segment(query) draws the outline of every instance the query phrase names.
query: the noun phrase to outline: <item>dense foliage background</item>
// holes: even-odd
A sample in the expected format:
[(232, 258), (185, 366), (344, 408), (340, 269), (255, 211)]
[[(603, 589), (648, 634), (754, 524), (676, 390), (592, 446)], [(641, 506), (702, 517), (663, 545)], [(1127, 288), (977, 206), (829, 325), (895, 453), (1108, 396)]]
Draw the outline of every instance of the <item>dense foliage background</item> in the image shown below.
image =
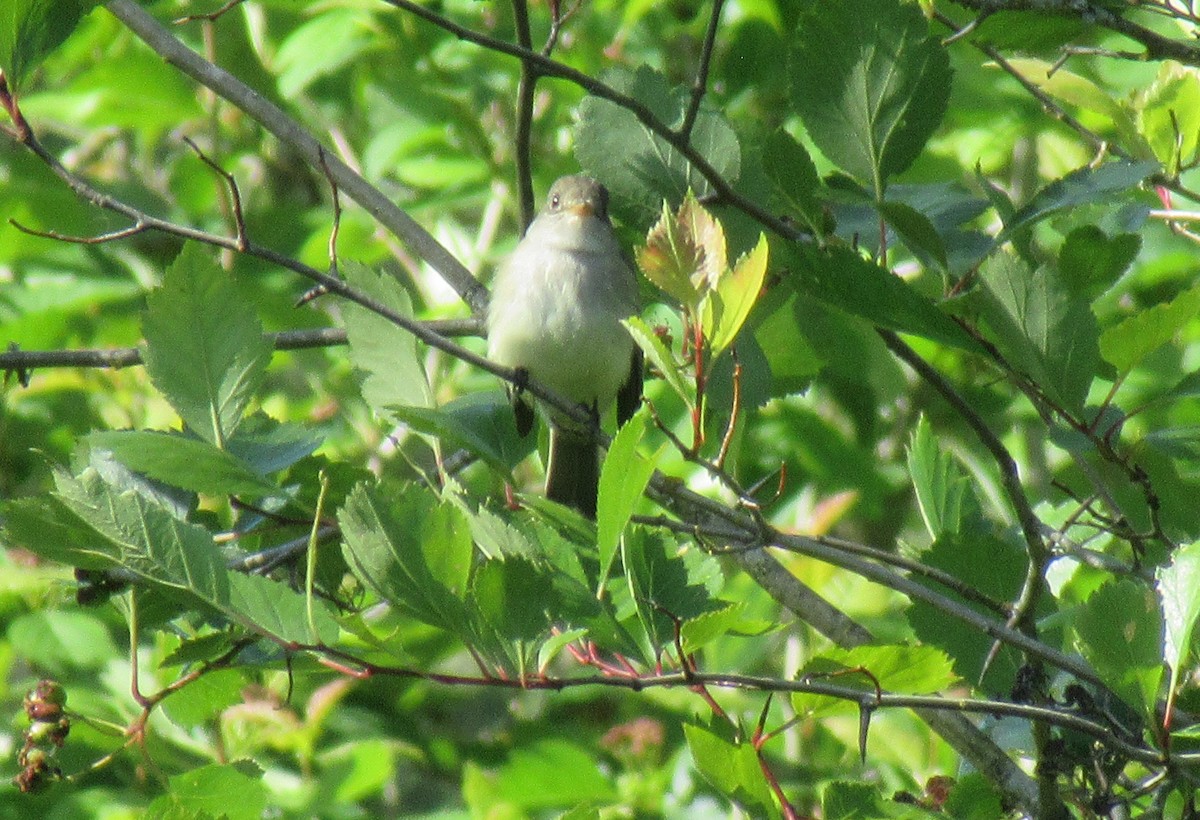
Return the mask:
[[(188, 2), (6, 0), (0, 11), (0, 356), (6, 375), (0, 408), (0, 678), (2, 817), (527, 816), (1045, 817), (1194, 816), (1198, 775), (1194, 625), (1200, 610), (1200, 344), (1196, 173), (1200, 138), (1198, 12), (1185, 0), (1022, 2), (728, 0), (711, 3), (352, 0)], [(555, 177), (583, 169), (610, 187), (618, 230), (643, 274), (644, 314), (629, 323), (650, 364), (646, 407), (610, 443), (595, 525), (541, 499), (537, 443), (516, 436), (497, 369), (481, 358), (484, 287)]]

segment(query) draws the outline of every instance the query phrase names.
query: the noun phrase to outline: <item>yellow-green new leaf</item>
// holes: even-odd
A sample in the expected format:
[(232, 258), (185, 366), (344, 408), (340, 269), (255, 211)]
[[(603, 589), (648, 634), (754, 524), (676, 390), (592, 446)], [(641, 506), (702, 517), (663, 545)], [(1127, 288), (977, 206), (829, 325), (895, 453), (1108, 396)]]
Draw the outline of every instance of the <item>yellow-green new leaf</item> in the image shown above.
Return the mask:
[(705, 328), (713, 359), (733, 342), (749, 314), (761, 291), (768, 262), (769, 248), (765, 235), (760, 234), (759, 241), (754, 249), (739, 259), (734, 268), (722, 277), (714, 294), (719, 300), (719, 309), (706, 313), (706, 319), (712, 317), (715, 326)]
[(647, 235), (646, 244), (636, 253), (639, 266), (647, 278), (690, 311), (698, 309), (706, 294), (715, 287), (726, 265), (724, 233), (720, 225), (689, 193), (674, 215), (665, 202), (660, 219)]

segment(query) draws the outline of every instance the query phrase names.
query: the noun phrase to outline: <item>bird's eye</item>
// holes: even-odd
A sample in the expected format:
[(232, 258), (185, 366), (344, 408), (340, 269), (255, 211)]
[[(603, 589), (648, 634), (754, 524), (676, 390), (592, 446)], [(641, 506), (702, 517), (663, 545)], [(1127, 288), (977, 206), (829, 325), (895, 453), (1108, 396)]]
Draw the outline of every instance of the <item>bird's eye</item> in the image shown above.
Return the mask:
[(556, 194), (551, 197), (550, 205), (552, 209), (558, 209), (560, 205), (560, 196)]

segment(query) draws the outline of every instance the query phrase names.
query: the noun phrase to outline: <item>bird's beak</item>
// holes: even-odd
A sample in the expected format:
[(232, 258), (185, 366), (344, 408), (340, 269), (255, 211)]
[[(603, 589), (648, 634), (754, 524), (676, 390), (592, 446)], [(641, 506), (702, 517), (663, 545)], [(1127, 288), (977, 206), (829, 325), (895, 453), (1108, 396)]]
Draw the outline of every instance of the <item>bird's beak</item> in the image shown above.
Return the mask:
[(581, 218), (585, 218), (594, 216), (595, 212), (590, 203), (582, 202), (572, 206), (568, 210), (573, 214)]

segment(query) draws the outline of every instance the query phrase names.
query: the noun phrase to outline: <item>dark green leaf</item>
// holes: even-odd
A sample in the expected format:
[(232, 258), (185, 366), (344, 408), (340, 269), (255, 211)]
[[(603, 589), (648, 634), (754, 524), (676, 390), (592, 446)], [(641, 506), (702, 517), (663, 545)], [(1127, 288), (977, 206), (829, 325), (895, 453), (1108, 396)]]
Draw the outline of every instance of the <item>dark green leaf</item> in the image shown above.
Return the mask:
[(1093, 225), (1084, 225), (1069, 233), (1059, 253), (1059, 268), (1064, 284), (1071, 295), (1093, 300), (1111, 287), (1128, 269), (1141, 247), (1141, 237), (1136, 234), (1119, 234), (1110, 238), (1099, 228)]
[(1098, 328), (1087, 301), (1067, 294), (1051, 270), (1044, 267), (1033, 270), (1016, 256), (1001, 254), (990, 258), (982, 270), (983, 291), (982, 316), (991, 338), (1010, 366), (1032, 380), (1049, 396), (1068, 410), (1080, 411), (1099, 365)]
[(11, 87), (17, 88), (29, 72), (65, 40), (76, 27), (83, 16), (100, 4), (100, 0), (6, 0), (0, 7), (0, 68), (5, 74)]
[(947, 266), (947, 257), (944, 243), (931, 221), (915, 209), (901, 202), (884, 200), (875, 204), (888, 226), (894, 230), (908, 248), (925, 267), (945, 270)]
[(1014, 233), (1048, 216), (1064, 209), (1110, 200), (1114, 194), (1130, 192), (1151, 174), (1159, 170), (1158, 163), (1149, 161), (1135, 162), (1120, 160), (1093, 167), (1085, 167), (1051, 183), (1035, 195), (1027, 204), (1006, 220), (1004, 229), (997, 238), (995, 244), (999, 245), (1011, 238)]
[[(343, 533), (345, 559), (360, 580), (384, 599), (425, 623), (448, 630), (462, 636), (468, 634), (466, 611), (461, 597), (467, 593), (465, 585), (452, 589), (451, 585), (465, 582), (464, 569), (469, 569), (469, 562), (464, 560), (462, 544), (470, 548), (469, 531), (466, 525), (451, 533), (433, 516), (438, 503), (431, 493), (419, 487), (390, 485), (373, 488), (361, 484), (351, 494), (337, 516)], [(433, 557), (449, 570), (440, 577), (434, 576)], [(458, 556), (447, 563), (441, 563), (446, 551)]]
[(789, 60), (793, 104), (814, 141), (827, 157), (872, 189), (877, 199), (881, 199), (888, 179), (903, 171), (913, 162), (945, 114), (950, 88), (949, 57), (916, 6), (892, 0), (878, 0), (868, 3), (810, 3), (795, 32)]
[(128, 468), (164, 483), (192, 491), (214, 495), (246, 495), (259, 496), (279, 493), (278, 487), (263, 478), (234, 456), (205, 441), (182, 434), (153, 431), (126, 430), (94, 433), (86, 438), (91, 447), (108, 451)]
[(781, 263), (791, 268), (798, 289), (822, 301), (888, 329), (920, 336), (971, 351), (978, 350), (977, 345), (947, 314), (901, 279), (846, 248), (832, 247), (824, 250), (802, 246), (784, 246)]
[[(659, 136), (654, 134), (630, 111), (598, 97), (587, 97), (580, 106), (575, 134), (577, 159), (584, 169), (603, 181), (617, 197), (638, 206), (644, 216), (658, 214), (664, 200), (673, 203), (682, 202), (689, 190), (700, 196), (711, 193), (711, 186), (686, 158)], [(643, 103), (665, 126), (674, 128), (681, 124), (688, 96), (685, 91), (672, 89), (664, 77), (646, 65), (634, 71), (623, 69), (611, 71), (605, 78), (609, 85)], [(707, 160), (726, 181), (731, 183), (737, 180), (742, 160), (737, 135), (720, 114), (702, 107), (691, 134), (691, 146)]]
[(388, 405), (386, 410), (389, 417), (407, 424), (416, 431), (432, 436), (446, 445), (465, 449), (482, 458), (496, 470), (506, 476), (510, 476), (512, 468), (529, 454), (535, 443), (536, 436), (521, 437), (517, 432), (512, 407), (501, 392), (469, 394), (436, 408), (407, 405)]
[(927, 529), (933, 539), (946, 535), (954, 535), (961, 531), (965, 522), (976, 523), (982, 520), (982, 514), (968, 478), (952, 454), (940, 445), (926, 419), (922, 416), (913, 432), (908, 450), (907, 462), (916, 495), (916, 500)]
[(780, 207), (803, 220), (810, 231), (817, 235), (825, 234), (825, 219), (822, 207), (816, 196), (820, 183), (816, 168), (806, 149), (787, 132), (781, 129), (772, 133), (763, 144), (762, 165), (771, 184), (771, 190)]
[(1163, 621), (1153, 589), (1130, 580), (1111, 581), (1093, 593), (1075, 613), (1074, 623), (1084, 656), (1104, 678), (1106, 683), (1131, 706), (1145, 715), (1153, 715), (1162, 676), (1163, 652)]

